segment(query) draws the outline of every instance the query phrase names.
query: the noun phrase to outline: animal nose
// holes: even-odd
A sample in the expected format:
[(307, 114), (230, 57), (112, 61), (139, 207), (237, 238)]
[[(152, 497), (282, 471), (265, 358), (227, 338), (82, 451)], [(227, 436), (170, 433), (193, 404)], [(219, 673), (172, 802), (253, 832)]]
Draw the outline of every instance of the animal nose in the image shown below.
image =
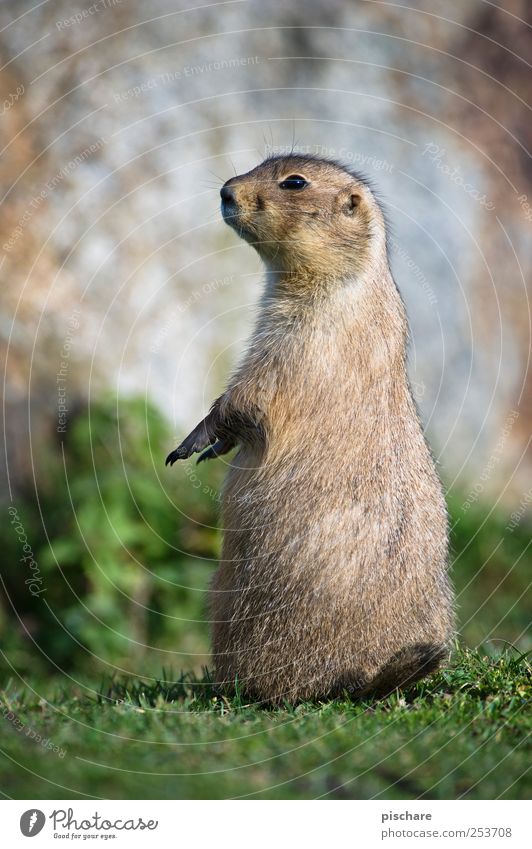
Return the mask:
[(226, 184), (221, 188), (220, 192), (221, 198), (224, 203), (234, 204), (236, 201), (234, 189)]

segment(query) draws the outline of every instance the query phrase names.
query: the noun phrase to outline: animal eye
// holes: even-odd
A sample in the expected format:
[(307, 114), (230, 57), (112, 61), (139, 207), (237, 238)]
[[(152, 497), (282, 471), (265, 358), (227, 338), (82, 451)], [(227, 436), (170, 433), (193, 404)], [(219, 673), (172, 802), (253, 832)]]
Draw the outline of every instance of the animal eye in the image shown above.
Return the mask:
[(309, 184), (303, 176), (297, 175), (290, 175), (278, 185), (281, 189), (294, 190), (299, 190), (304, 188)]

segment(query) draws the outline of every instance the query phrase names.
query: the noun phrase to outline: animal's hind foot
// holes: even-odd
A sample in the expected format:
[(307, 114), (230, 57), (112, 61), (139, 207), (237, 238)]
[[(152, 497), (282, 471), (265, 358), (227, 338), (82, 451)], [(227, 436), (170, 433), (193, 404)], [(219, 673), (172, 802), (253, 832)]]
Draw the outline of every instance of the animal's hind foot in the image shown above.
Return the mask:
[(383, 698), (389, 695), (396, 689), (406, 689), (419, 680), (429, 675), (438, 669), (447, 653), (447, 646), (432, 644), (419, 644), (404, 648), (395, 654), (369, 683), (363, 695), (373, 695), (379, 698)]

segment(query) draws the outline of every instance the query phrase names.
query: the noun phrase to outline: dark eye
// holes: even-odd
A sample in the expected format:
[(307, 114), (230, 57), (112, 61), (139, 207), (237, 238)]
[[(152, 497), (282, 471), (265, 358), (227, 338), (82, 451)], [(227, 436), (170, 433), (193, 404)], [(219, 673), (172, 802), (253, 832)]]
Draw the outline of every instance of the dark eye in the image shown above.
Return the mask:
[(299, 175), (290, 175), (278, 185), (281, 189), (294, 190), (299, 190), (304, 188), (309, 185), (305, 178)]

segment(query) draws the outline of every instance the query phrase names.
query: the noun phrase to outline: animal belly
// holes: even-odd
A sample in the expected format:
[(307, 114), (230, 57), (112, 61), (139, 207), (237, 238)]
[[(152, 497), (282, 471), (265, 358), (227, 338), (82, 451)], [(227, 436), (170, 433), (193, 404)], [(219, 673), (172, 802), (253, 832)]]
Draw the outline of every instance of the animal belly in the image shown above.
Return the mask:
[[(423, 549), (408, 544), (409, 520), (397, 517), (380, 491), (372, 502), (357, 503), (344, 486), (328, 493), (311, 486), (291, 488), (291, 480), (261, 482), (253, 471), (243, 470), (230, 476), (224, 499), (224, 538), (221, 561), (211, 586), (210, 601), (215, 662), (219, 679), (228, 682), (237, 678), (251, 691), (270, 699), (272, 692), (296, 695), (328, 692), (343, 686), (356, 692), (370, 685), (391, 660), (408, 646), (419, 646), (416, 656), (423, 657), (445, 643), (451, 624), (447, 584), (440, 579), (445, 567), (429, 546)], [(396, 680), (406, 663), (402, 658), (391, 678)]]

